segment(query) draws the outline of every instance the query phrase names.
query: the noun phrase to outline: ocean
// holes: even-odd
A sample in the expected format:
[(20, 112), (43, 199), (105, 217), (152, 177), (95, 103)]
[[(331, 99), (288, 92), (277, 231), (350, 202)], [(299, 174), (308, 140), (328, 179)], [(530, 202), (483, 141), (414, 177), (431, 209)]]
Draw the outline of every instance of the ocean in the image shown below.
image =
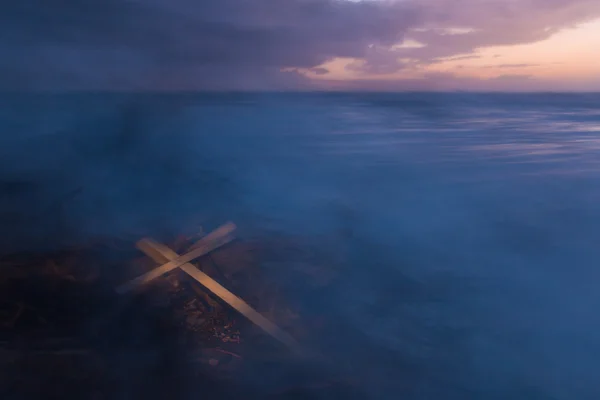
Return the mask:
[(339, 283), (318, 295), (296, 292), (308, 308), (340, 321), (346, 330), (337, 337), (324, 339), (328, 348), (365, 369), (364, 392), (371, 398), (446, 399), (598, 399), (597, 367), (600, 351), (600, 94), (342, 93), (88, 94), (5, 94), (0, 97), (0, 214), (3, 252), (54, 248), (104, 237), (170, 236), (195, 217), (208, 230), (232, 219), (248, 238), (257, 232), (302, 237), (344, 250)]

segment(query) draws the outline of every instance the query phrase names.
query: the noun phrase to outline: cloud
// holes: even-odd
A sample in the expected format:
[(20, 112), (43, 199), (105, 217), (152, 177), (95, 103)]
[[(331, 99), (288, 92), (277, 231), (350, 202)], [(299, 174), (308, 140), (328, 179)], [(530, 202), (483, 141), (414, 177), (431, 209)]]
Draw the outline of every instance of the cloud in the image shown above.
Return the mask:
[(528, 80), (533, 79), (533, 77), (529, 75), (521, 74), (503, 74), (493, 78), (490, 78), (490, 80), (495, 81), (517, 81)]
[(317, 67), (309, 69), (311, 72), (317, 75), (325, 75), (329, 73), (330, 72), (328, 69), (321, 67)]
[[(365, 57), (369, 44), (391, 45), (400, 41), (414, 17), (414, 11), (400, 3), (352, 2), (329, 0), (146, 0), (63, 0), (50, 3), (44, 0), (23, 0), (18, 2), (4, 2), (0, 10), (0, 87), (32, 88), (95, 87), (149, 87), (179, 85), (202, 88), (225, 87), (280, 86), (291, 75), (279, 71), (285, 68), (313, 68), (334, 57)], [(300, 77), (292, 74), (292, 80), (298, 84)]]
[(439, 61), (457, 61), (462, 60), (477, 59), (482, 57), (478, 55), (466, 55), (464, 56), (460, 56), (448, 58)]
[(497, 46), (506, 46), (531, 43), (546, 39), (562, 30), (575, 27), (579, 24), (600, 18), (600, 2), (595, 0), (420, 0), (408, 0), (402, 4), (412, 9), (416, 18), (406, 34), (406, 41), (421, 44), (417, 46), (407, 46), (377, 47), (376, 52), (367, 53), (364, 59), (351, 65), (352, 69), (366, 74), (391, 73), (404, 69), (408, 66), (399, 60), (413, 59), (411, 66), (421, 66), (443, 62), (478, 58), (476, 51), (482, 48)]
[(345, 68), (347, 70), (357, 72), (361, 74), (371, 75), (390, 74), (400, 70), (411, 64), (408, 62), (399, 58), (397, 51), (388, 47), (380, 46), (370, 45), (366, 51), (364, 57), (354, 62), (349, 63)]
[(518, 64), (502, 64), (495, 66), (498, 68), (520, 68), (535, 67), (540, 65), (541, 64), (536, 64), (528, 63), (530, 64), (525, 63), (522, 63)]
[(535, 67), (540, 66), (540, 64), (526, 63), (515, 63), (513, 64), (507, 64), (487, 65), (483, 66), (482, 68), (503, 68), (501, 69), (508, 68), (524, 68)]
[[(465, 59), (482, 47), (528, 43), (544, 39), (561, 30), (600, 16), (600, 2), (593, 0), (401, 0), (360, 1), (330, 0), (108, 0), (20, 0), (0, 5), (0, 89), (63, 89), (67, 88), (170, 89), (245, 89), (294, 88), (310, 86), (310, 80), (293, 70), (309, 70), (337, 57), (359, 59), (348, 68), (363, 74), (389, 74), (404, 68), (440, 62), (446, 59)], [(418, 42), (424, 46), (397, 46), (406, 39)]]
[[(413, 29), (407, 34), (410, 39), (423, 43), (425, 47), (399, 49), (402, 57), (418, 58), (423, 62), (437, 63), (442, 57), (450, 57), (460, 54), (470, 54), (480, 48), (530, 43), (546, 39), (560, 31), (600, 17), (600, 2), (592, 0), (423, 0), (415, 4), (421, 17), (426, 23), (424, 27)], [(446, 30), (460, 27), (465, 29), (454, 34), (448, 34)]]
[(404, 69), (406, 65), (400, 62), (392, 63), (390, 59), (411, 59), (416, 61), (413, 65), (426, 65), (449, 61), (453, 61), (479, 57), (475, 53), (478, 49), (496, 46), (506, 46), (531, 43), (547, 39), (561, 30), (575, 27), (579, 24), (600, 18), (600, 2), (595, 0), (421, 0), (414, 0), (409, 3), (419, 18), (406, 34), (406, 41), (420, 43), (420, 46), (395, 46), (391, 48), (379, 48), (377, 57), (366, 61), (367, 68), (362, 69), (367, 72), (377, 71), (382, 67), (386, 74)]

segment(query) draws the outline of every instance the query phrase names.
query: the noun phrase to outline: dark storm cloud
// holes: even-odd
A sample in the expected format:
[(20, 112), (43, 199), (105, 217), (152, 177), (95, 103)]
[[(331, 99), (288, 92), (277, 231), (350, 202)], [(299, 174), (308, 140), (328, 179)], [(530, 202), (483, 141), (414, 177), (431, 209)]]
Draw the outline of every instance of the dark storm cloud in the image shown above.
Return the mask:
[(295, 73), (279, 74), (281, 68), (312, 68), (334, 57), (363, 57), (369, 44), (390, 45), (402, 40), (403, 33), (417, 14), (401, 4), (316, 0), (149, 0), (145, 1), (111, 0), (65, 0), (59, 1), (23, 0), (2, 5), (0, 16), (0, 84), (4, 88), (39, 87), (150, 87), (163, 86), (204, 87), (277, 86), (286, 82), (300, 83), (300, 77)]
[[(309, 80), (294, 70), (310, 70), (335, 57), (358, 58), (349, 68), (363, 74), (388, 74), (404, 68), (469, 57), (479, 48), (535, 42), (549, 37), (554, 33), (600, 16), (600, 2), (596, 0), (412, 0), (383, 1), (307, 0), (20, 0), (2, 2), (0, 9), (0, 89), (136, 88), (149, 89), (175, 88), (242, 89), (296, 88), (307, 87)], [(422, 47), (393, 47), (406, 37), (422, 43)]]

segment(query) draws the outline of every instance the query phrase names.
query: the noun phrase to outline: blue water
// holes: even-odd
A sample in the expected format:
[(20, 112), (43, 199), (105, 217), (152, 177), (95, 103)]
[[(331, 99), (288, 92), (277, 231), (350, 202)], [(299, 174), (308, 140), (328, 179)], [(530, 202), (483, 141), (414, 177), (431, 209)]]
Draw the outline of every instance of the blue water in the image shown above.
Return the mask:
[(374, 398), (446, 399), (599, 399), (598, 370), (600, 355), (600, 201), (600, 95), (590, 94), (351, 94), (19, 95), (3, 96), (0, 102), (0, 181), (2, 188), (3, 248), (62, 246), (100, 236), (134, 237), (177, 233), (193, 216), (209, 229), (231, 218), (247, 237), (261, 231), (328, 241), (326, 246), (342, 253), (342, 278), (329, 292), (305, 297), (306, 309), (315, 308), (345, 323), (347, 331), (333, 349), (368, 371), (363, 390)]

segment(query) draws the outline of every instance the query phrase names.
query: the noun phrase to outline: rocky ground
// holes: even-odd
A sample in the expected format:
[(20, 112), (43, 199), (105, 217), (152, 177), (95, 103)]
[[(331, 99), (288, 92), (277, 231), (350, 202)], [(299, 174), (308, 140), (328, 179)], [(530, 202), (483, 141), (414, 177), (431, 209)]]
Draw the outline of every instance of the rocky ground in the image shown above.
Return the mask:
[[(0, 257), (0, 370), (0, 398), (5, 399), (38, 399), (71, 397), (85, 399), (182, 399), (201, 394), (210, 394), (209, 398), (287, 398), (308, 397), (307, 393), (347, 398), (356, 391), (344, 392), (348, 384), (305, 367), (290, 352), (180, 270), (174, 270), (133, 294), (117, 295), (114, 290), (116, 286), (156, 267), (156, 263), (135, 249), (135, 242), (103, 240), (82, 247), (42, 253), (26, 252)], [(295, 294), (300, 286), (303, 293), (322, 290), (337, 278), (336, 262), (297, 240), (267, 235), (259, 240), (248, 241), (236, 240), (193, 263), (302, 343), (314, 343), (328, 323), (319, 315), (307, 312)], [(167, 245), (180, 254), (184, 253), (202, 236), (201, 232), (169, 241)]]

